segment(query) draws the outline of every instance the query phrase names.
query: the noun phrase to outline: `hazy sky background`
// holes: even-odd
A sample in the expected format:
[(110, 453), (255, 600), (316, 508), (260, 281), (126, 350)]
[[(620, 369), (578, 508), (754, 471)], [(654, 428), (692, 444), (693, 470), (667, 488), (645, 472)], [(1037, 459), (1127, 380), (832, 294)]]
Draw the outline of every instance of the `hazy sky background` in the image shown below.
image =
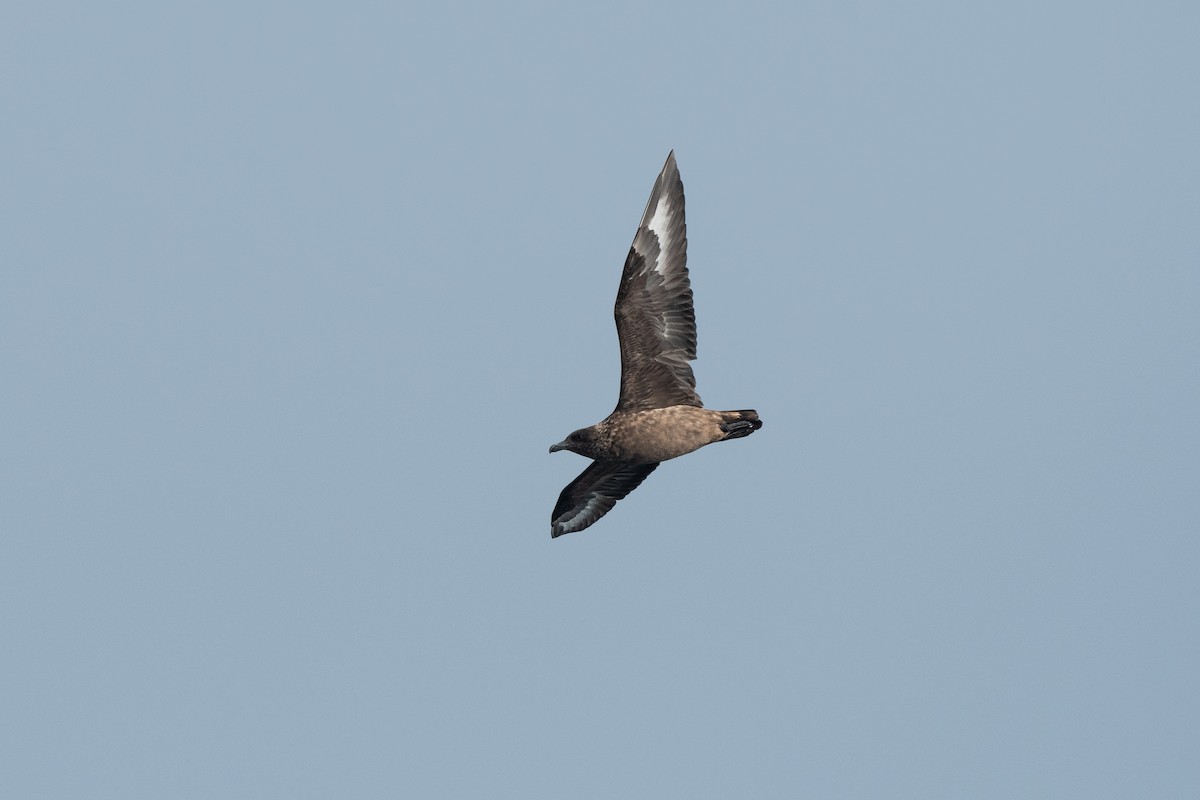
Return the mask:
[[(0, 615), (0, 796), (15, 798), (643, 797), (986, 798), (1196, 797), (1200, 790), (1200, 102), (1200, 11), (1194, 3), (362, 4), (6, 3), (0, 14)], [(699, 328), (698, 390), (710, 407), (759, 409), (766, 426), (754, 436), (666, 464), (594, 528), (552, 542), (548, 519), (558, 492), (587, 462), (546, 447), (611, 411), (620, 363), (611, 311), (622, 263), (657, 171), (674, 147), (687, 192), (690, 262)]]

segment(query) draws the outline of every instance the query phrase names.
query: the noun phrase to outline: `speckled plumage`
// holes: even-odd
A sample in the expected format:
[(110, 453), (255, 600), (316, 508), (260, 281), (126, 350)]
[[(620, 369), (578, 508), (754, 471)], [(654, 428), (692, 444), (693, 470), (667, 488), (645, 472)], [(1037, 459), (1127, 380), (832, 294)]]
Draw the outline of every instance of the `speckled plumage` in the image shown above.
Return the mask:
[(715, 411), (702, 408), (690, 362), (696, 358), (696, 331), (691, 289), (686, 263), (687, 247), (683, 188), (672, 152), (656, 181), (626, 261), (615, 307), (622, 365), (620, 396), (614, 412), (596, 425), (575, 431), (549, 451), (569, 449), (595, 461), (562, 491), (552, 515), (552, 537), (584, 529), (608, 512), (618, 501), (639, 485), (663, 461), (683, 455), (715, 442), (747, 436), (762, 425), (755, 410)]

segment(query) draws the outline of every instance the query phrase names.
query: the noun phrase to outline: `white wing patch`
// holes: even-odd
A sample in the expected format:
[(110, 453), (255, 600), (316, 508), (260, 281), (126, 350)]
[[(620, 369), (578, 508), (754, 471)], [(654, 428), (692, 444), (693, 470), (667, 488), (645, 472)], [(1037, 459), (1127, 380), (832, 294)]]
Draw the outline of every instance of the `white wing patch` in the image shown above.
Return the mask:
[(665, 196), (659, 198), (659, 200), (654, 213), (647, 225), (648, 229), (656, 235), (659, 245), (659, 251), (654, 268), (659, 274), (663, 274), (665, 257), (671, 244), (668, 232), (668, 227), (672, 214), (672, 209)]
[(594, 494), (584, 506), (574, 515), (569, 519), (558, 523), (565, 529), (573, 529), (576, 524), (597, 508), (600, 504), (600, 497)]

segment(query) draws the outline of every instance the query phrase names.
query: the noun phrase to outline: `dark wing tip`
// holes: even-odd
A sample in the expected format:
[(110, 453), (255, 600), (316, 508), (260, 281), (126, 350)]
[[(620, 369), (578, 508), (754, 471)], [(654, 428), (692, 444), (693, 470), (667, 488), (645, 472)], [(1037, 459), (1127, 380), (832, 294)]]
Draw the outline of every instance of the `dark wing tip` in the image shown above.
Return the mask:
[(678, 169), (674, 151), (672, 150), (669, 154), (660, 173), (660, 177), (664, 179), (670, 177), (678, 176)]

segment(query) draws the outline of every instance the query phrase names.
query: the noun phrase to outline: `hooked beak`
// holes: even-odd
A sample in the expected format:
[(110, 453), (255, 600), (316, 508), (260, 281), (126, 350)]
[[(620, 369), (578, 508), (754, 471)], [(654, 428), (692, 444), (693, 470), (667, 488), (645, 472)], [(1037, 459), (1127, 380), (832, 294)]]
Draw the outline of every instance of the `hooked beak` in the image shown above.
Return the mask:
[(565, 441), (549, 446), (549, 453), (553, 453), (558, 451), (567, 449), (567, 445), (566, 441)]

